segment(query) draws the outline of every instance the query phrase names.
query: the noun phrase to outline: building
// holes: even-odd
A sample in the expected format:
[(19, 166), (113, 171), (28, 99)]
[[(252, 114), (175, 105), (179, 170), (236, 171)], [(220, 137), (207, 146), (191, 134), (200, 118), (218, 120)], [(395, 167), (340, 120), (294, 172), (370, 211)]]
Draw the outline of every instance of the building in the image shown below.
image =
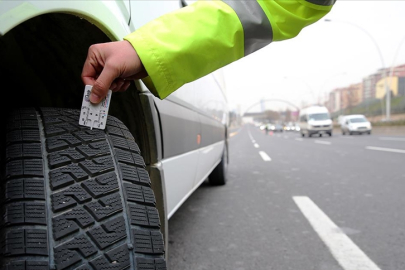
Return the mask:
[(362, 83), (357, 83), (355, 84), (351, 84), (347, 89), (346, 87), (346, 91), (344, 94), (346, 102), (343, 106), (345, 108), (350, 108), (355, 106), (359, 104), (363, 101), (363, 90)]
[(398, 94), (398, 87), (399, 77), (393, 76), (392, 77), (388, 77), (380, 79), (376, 84), (375, 89), (376, 87), (375, 94), (375, 98), (380, 99), (381, 99), (385, 98), (386, 94), (386, 90), (385, 85), (386, 84), (388, 89), (391, 93), (392, 95), (397, 96)]
[(363, 95), (362, 93), (363, 100), (374, 99), (376, 94), (375, 91), (376, 91), (376, 87), (375, 87), (377, 83), (383, 76), (384, 69), (380, 69), (377, 73), (372, 74), (364, 78), (363, 79), (362, 83), (363, 87)]

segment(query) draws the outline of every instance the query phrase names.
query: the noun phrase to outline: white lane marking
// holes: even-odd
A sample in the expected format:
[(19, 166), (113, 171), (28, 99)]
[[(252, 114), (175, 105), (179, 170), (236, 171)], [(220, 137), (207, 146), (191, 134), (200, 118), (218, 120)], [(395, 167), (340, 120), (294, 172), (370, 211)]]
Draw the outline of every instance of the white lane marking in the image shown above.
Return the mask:
[(251, 134), (250, 129), (248, 129), (248, 134), (253, 144), (254, 142), (255, 144), (255, 141), (252, 135)]
[(259, 146), (256, 142), (254, 145), (255, 148), (259, 148)]
[(315, 143), (329, 145), (332, 143), (328, 141), (316, 140), (315, 139)]
[(299, 141), (303, 141), (303, 139), (301, 138), (295, 138), (295, 140)]
[(325, 214), (322, 211), (310, 198), (303, 196), (295, 196), (293, 199), (319, 236), (328, 247), (334, 257), (344, 270), (381, 270), (348, 236)]
[(370, 146), (367, 146), (366, 149), (370, 150), (383, 151), (390, 152), (401, 153), (405, 154), (405, 150), (399, 149), (386, 148)]
[(261, 156), (264, 161), (271, 161), (271, 159), (265, 152), (261, 151), (259, 151), (260, 156)]
[(405, 141), (405, 138), (401, 138), (389, 137), (381, 137), (378, 139), (382, 140), (391, 141)]

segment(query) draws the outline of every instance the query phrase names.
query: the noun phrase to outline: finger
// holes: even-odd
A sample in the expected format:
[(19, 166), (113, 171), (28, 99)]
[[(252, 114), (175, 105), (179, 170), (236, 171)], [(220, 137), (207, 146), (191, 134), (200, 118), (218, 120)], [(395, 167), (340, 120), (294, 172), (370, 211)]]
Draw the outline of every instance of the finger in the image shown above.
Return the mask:
[(95, 82), (97, 77), (97, 73), (94, 67), (86, 60), (85, 65), (84, 63), (83, 69), (81, 74), (81, 78), (84, 84), (87, 85), (94, 85)]
[(131, 81), (126, 80), (119, 90), (117, 90), (115, 91), (122, 92), (126, 91), (129, 87), (131, 83)]
[(94, 85), (95, 82), (98, 76), (101, 72), (103, 68), (103, 67), (99, 62), (95, 56), (94, 50), (95, 52), (95, 50), (92, 45), (89, 49), (88, 55), (83, 66), (81, 76), (83, 83), (87, 85)]
[(121, 91), (122, 89), (123, 84), (124, 86), (125, 81), (124, 79), (117, 79), (116, 81), (117, 85), (115, 89), (115, 91)]
[(91, 92), (90, 99), (91, 102), (96, 104), (100, 102), (107, 94), (108, 91), (111, 87), (113, 82), (119, 75), (117, 71), (119, 69), (115, 69), (106, 65), (100, 75), (97, 79), (94, 84)]

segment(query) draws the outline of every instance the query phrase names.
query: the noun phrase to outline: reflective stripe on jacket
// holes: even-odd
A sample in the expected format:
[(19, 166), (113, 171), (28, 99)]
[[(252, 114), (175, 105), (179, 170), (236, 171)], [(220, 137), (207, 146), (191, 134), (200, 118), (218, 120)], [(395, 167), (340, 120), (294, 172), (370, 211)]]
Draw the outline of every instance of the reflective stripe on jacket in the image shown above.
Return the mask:
[(200, 0), (188, 6), (162, 16), (148, 23), (124, 38), (131, 43), (137, 52), (149, 76), (142, 81), (155, 96), (163, 99), (183, 85), (202, 77), (251, 53), (265, 46), (274, 41), (281, 41), (295, 37), (305, 27), (317, 21), (329, 12), (336, 0), (248, 0), (244, 1), (234, 0), (221, 0), (206, 1)]

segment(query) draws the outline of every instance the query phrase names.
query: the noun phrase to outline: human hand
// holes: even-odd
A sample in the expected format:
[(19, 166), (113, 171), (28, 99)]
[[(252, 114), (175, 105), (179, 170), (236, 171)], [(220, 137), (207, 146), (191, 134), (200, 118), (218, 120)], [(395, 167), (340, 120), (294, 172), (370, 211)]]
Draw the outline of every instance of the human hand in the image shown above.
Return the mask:
[(82, 80), (85, 85), (93, 85), (90, 97), (90, 102), (97, 104), (106, 96), (109, 89), (110, 89), (114, 92), (127, 90), (130, 85), (131, 80), (141, 79), (147, 76), (147, 73), (138, 55), (132, 45), (127, 41), (118, 41), (114, 42), (110, 42), (97, 44), (90, 46), (87, 57), (84, 64), (81, 76)]

